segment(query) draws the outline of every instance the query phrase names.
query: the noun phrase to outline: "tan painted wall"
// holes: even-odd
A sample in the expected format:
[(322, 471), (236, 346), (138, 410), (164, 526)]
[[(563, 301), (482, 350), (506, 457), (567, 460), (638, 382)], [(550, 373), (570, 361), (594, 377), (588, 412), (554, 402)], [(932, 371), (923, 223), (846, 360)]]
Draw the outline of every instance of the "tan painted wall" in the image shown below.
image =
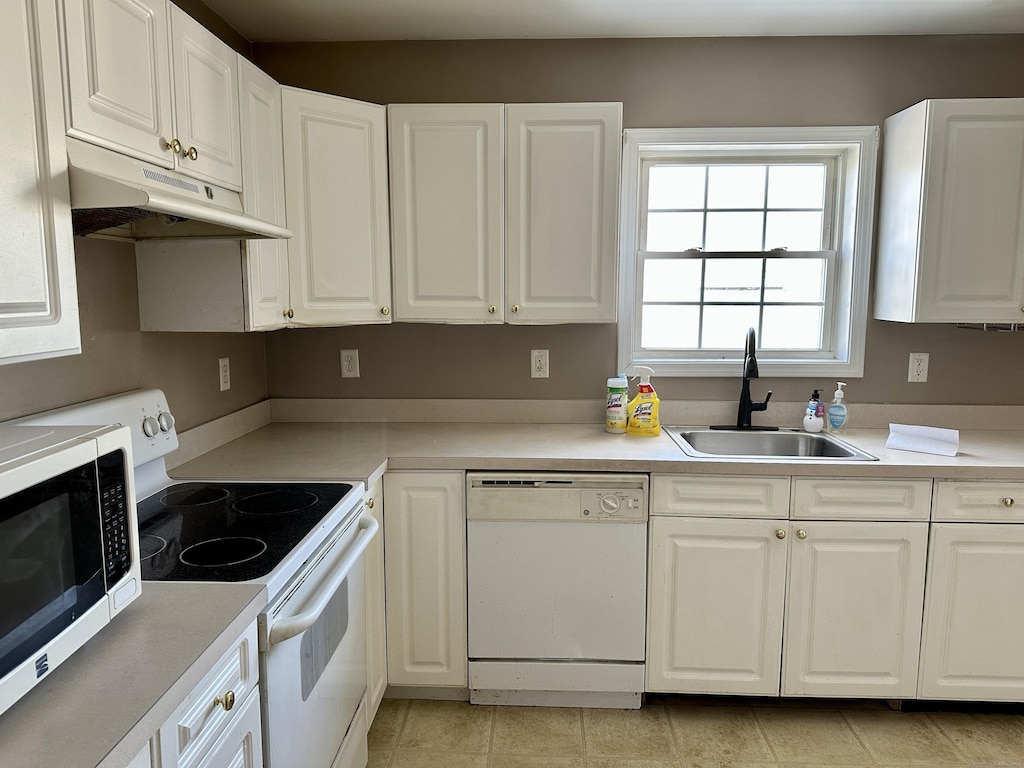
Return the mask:
[[(792, 125), (880, 125), (886, 116), (925, 98), (1024, 96), (1024, 36), (791, 38), (253, 44), (255, 61), (284, 83), (381, 103), (418, 102), (623, 101), (625, 127)], [(284, 397), (431, 397), (600, 398), (615, 365), (614, 326), (474, 327), (397, 324), (387, 327), (281, 331), (267, 337), (269, 394)], [(865, 377), (849, 384), (850, 402), (967, 403), (1024, 403), (1024, 334), (985, 334), (942, 326), (908, 326), (871, 320), (868, 327)], [(736, 379), (661, 379), (655, 383), (663, 397), (732, 400), (739, 394)], [(817, 386), (830, 396), (835, 382), (823, 379), (765, 379), (754, 386), (757, 397), (770, 387), (778, 400), (802, 400)], [(908, 353), (930, 352), (929, 383), (907, 384)], [(551, 350), (551, 379), (529, 379), (529, 349)], [(338, 349), (359, 348), (362, 378), (340, 379)]]
[[(203, 423), (265, 399), (266, 394), (264, 338), (259, 334), (230, 334), (140, 333), (134, 250), (133, 245), (90, 239), (75, 239), (83, 354), (45, 360), (0, 366), (0, 421), (44, 410), (138, 388), (157, 387), (164, 389), (181, 430)], [(232, 388), (226, 392), (219, 392), (217, 358), (228, 356), (231, 362)]]

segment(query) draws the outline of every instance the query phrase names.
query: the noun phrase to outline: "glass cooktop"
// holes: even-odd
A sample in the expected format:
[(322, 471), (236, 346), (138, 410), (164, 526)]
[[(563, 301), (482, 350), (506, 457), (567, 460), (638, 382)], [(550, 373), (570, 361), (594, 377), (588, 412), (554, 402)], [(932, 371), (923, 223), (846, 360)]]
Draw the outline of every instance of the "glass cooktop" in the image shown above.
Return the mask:
[(189, 482), (169, 486), (139, 503), (142, 579), (181, 581), (246, 581), (267, 575), (310, 533), (353, 487), (344, 483), (273, 483)]

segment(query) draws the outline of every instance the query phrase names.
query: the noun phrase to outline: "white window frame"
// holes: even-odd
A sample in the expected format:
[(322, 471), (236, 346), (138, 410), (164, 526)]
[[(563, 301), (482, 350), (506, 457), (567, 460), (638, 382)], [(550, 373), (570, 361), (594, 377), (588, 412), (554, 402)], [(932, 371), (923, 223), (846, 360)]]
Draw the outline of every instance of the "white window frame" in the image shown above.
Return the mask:
[(743, 339), (737, 339), (737, 349), (712, 360), (696, 351), (693, 357), (648, 353), (639, 347), (639, 325), (642, 284), (639, 260), (641, 236), (644, 167), (644, 161), (670, 153), (692, 155), (695, 160), (702, 157), (744, 156), (755, 158), (806, 156), (813, 159), (832, 154), (837, 160), (837, 181), (832, 219), (835, 230), (835, 248), (833, 315), (826, 319), (826, 328), (831, 328), (831, 343), (826, 342), (827, 354), (809, 360), (805, 352), (794, 350), (792, 354), (758, 357), (761, 376), (786, 377), (818, 376), (855, 378), (863, 376), (879, 132), (877, 125), (846, 127), (687, 129), (627, 129), (624, 133), (619, 277), (618, 368), (630, 372), (637, 365), (650, 366), (658, 376), (733, 376), (736, 372)]

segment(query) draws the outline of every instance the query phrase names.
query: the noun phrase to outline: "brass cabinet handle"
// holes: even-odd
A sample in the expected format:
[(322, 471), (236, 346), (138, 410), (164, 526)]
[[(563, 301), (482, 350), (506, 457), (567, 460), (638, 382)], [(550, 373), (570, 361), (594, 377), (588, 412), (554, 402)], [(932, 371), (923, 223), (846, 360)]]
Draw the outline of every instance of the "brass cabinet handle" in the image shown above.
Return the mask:
[(798, 538), (802, 540), (807, 538), (807, 533), (806, 531), (802, 529), (798, 529), (796, 534)]
[(226, 711), (230, 711), (234, 706), (236, 698), (234, 692), (230, 690), (222, 696), (215, 697), (213, 704), (216, 706), (221, 706)]
[(193, 161), (197, 160), (198, 154), (197, 150), (194, 146), (188, 148), (188, 150), (184, 151), (183, 156)]
[(511, 310), (514, 313), (518, 313), (519, 309), (519, 305), (516, 304), (512, 305)]
[(786, 531), (783, 529), (776, 529), (775, 534), (776, 538), (781, 539), (779, 540), (785, 539), (786, 535)]
[(283, 312), (283, 315), (289, 319), (291, 319), (294, 317), (294, 313), (292, 309), (289, 308)]
[(169, 142), (165, 140), (161, 140), (161, 148), (165, 150), (169, 150), (176, 154), (180, 153), (182, 150), (182, 146), (180, 142), (177, 138), (172, 138)]
[(371, 509), (374, 507), (374, 499), (373, 497), (369, 497), (366, 501), (366, 506)]
[(491, 304), (488, 308), (488, 313), (493, 314), (497, 313), (496, 312), (496, 306)]
[(1003, 506), (1009, 508), (1014, 506), (1015, 500), (1011, 497), (1006, 497), (1002, 499)]
[(388, 306), (384, 306), (380, 310), (382, 314), (386, 316), (390, 314), (390, 309)]

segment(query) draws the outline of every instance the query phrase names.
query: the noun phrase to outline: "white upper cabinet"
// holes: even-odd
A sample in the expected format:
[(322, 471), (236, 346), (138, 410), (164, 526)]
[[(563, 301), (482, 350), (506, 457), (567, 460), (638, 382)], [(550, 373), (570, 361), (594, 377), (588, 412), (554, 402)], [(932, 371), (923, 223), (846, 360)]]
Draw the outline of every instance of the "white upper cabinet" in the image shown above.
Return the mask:
[(395, 319), (404, 321), (501, 323), (503, 319), (503, 182), (504, 107), (500, 104), (470, 104), (466, 105), (390, 105), (388, 111), (393, 243)]
[(908, 322), (1024, 322), (1024, 99), (926, 100), (885, 120), (881, 207), (876, 283), (875, 318)]
[(622, 126), (621, 103), (601, 104), (527, 104), (507, 106), (506, 223), (506, 298), (510, 323), (614, 322), (618, 204)]
[[(284, 178), (281, 88), (277, 82), (239, 55), (238, 59), (240, 120), (243, 170), (242, 196), (245, 209), (248, 214), (281, 226), (287, 226)], [(268, 330), (286, 326), (289, 294), (287, 241), (279, 239), (245, 240), (243, 268), (245, 283), (247, 330)]]
[(296, 326), (391, 322), (391, 283), (387, 182), (386, 109), (381, 106), (294, 88), (283, 88), (285, 173), (288, 223), (294, 235), (288, 242), (291, 295), (289, 323)]
[(542, 323), (615, 322), (616, 239), (621, 147), (621, 103), (575, 104), (394, 105), (389, 107), (396, 319), (409, 321)]
[(6, 137), (0, 181), (0, 276), (0, 364), (80, 353), (80, 339), (74, 255), (67, 175), (56, 9), (53, 0), (7, 0), (0, 11), (0, 55), (4, 77), (4, 98), (9, 106), (0, 110), (0, 129)]
[(67, 134), (234, 190), (241, 188), (241, 170), (235, 53), (223, 42), (166, 0), (64, 0), (67, 91)]

